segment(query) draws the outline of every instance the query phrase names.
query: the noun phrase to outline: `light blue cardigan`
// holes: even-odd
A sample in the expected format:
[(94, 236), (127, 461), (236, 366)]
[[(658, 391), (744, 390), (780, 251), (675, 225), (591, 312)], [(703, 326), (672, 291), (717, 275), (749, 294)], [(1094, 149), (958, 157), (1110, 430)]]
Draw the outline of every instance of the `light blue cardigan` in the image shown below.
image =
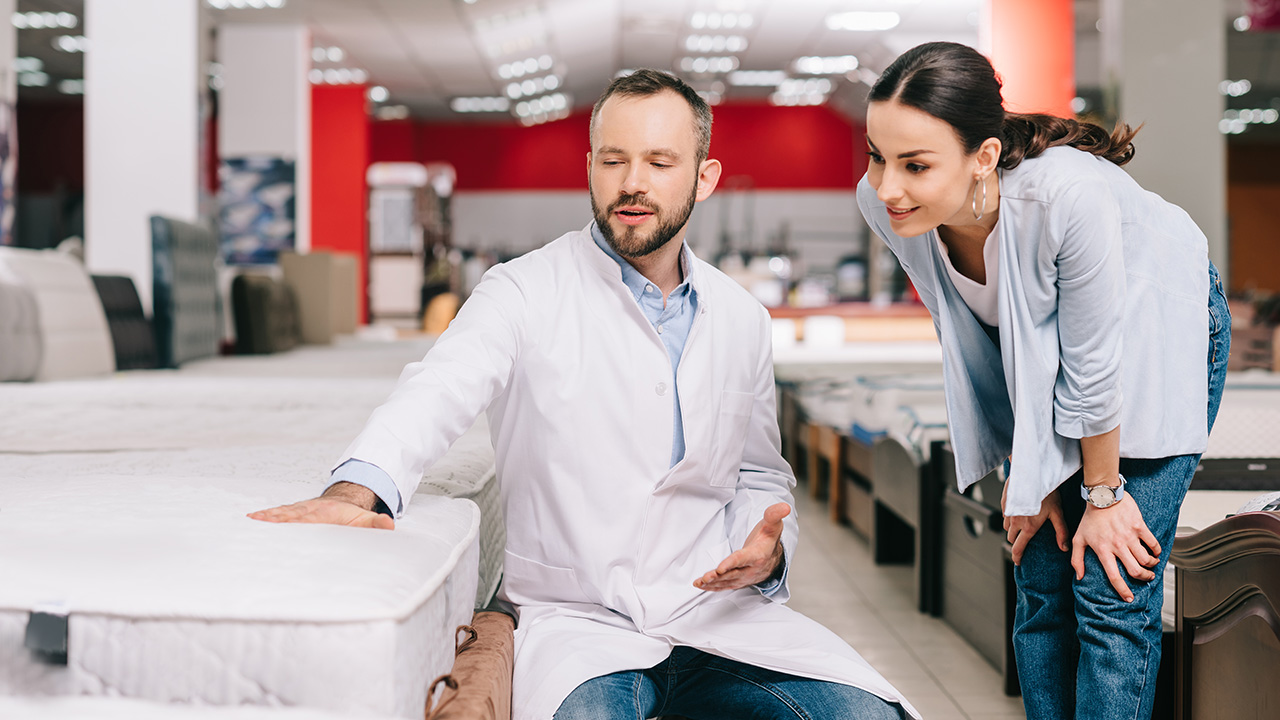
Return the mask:
[(1036, 515), (1043, 499), (1081, 466), (1079, 438), (1104, 433), (1119, 425), (1121, 457), (1154, 458), (1203, 452), (1207, 441), (1208, 261), (1206, 237), (1183, 210), (1140, 188), (1123, 169), (1105, 160), (1072, 148), (1057, 147), (1000, 174), (998, 306), (999, 343), (997, 347), (959, 295), (947, 273), (934, 232), (906, 239), (893, 234), (884, 206), (864, 177), (857, 188), (858, 203), (868, 225), (896, 254), (932, 316), (942, 345), (948, 418), (961, 490), (978, 480), (1013, 454), (1006, 509), (1007, 515)]

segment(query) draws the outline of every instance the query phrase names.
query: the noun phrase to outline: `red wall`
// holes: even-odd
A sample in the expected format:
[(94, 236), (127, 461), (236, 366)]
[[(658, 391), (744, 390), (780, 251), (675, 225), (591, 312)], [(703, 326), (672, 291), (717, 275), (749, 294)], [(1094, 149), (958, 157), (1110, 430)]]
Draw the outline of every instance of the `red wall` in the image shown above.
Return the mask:
[[(358, 256), (359, 288), (365, 288), (365, 270), (367, 266), (366, 213), (367, 200), (366, 171), (370, 161), (370, 131), (365, 106), (365, 87), (316, 85), (312, 87), (311, 244), (312, 250), (328, 250), (352, 253)], [(367, 319), (364, 294), (359, 294), (359, 317)]]
[[(589, 113), (583, 110), (567, 119), (527, 128), (510, 121), (492, 124), (376, 122), (371, 125), (371, 161), (448, 162), (456, 168), (458, 190), (586, 190), (586, 154), (589, 149)], [(826, 107), (778, 107), (762, 104), (722, 105), (715, 108), (711, 156), (723, 162), (725, 180), (745, 175), (754, 187), (765, 189), (853, 189), (866, 170), (866, 156), (855, 148), (862, 143), (863, 128)]]

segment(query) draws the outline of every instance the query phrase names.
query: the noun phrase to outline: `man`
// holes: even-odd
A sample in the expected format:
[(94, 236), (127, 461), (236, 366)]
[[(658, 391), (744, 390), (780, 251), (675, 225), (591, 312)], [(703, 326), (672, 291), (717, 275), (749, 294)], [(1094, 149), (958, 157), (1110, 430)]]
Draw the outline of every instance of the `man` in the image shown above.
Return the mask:
[(391, 518), (371, 511), (379, 502), (398, 515), (428, 466), (488, 408), (508, 526), (501, 599), (518, 608), (513, 703), (516, 720), (631, 718), (668, 714), (729, 718), (768, 717), (870, 718), (900, 718), (901, 696), (855, 652), (828, 630), (787, 608), (786, 568), (799, 534), (790, 506), (794, 478), (779, 452), (768, 314), (749, 294), (691, 253), (683, 240), (693, 205), (711, 195), (721, 174), (720, 162), (708, 158), (711, 110), (683, 81), (663, 72), (642, 70), (612, 83), (594, 107), (587, 160), (594, 224), (490, 271), (423, 361), (408, 366), (395, 393), (371, 417), (321, 498), (255, 514), (260, 519), (393, 527)]

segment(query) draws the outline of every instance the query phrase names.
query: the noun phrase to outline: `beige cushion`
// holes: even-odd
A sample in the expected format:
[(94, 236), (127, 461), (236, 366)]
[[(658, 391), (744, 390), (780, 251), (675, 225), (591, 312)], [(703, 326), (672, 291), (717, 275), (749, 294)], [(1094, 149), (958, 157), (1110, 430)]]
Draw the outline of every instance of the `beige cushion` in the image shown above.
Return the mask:
[(306, 254), (280, 252), (279, 260), (286, 284), (293, 291), (298, 304), (302, 341), (309, 344), (327, 344), (332, 342), (334, 335), (354, 333), (357, 322), (357, 259), (351, 254), (317, 251)]
[(29, 289), (34, 297), (41, 335), (40, 362), (36, 380), (56, 380), (108, 374), (115, 371), (114, 350), (106, 317), (100, 299), (88, 273), (76, 259), (64, 253), (4, 247), (0, 249), (0, 274), (18, 280)]

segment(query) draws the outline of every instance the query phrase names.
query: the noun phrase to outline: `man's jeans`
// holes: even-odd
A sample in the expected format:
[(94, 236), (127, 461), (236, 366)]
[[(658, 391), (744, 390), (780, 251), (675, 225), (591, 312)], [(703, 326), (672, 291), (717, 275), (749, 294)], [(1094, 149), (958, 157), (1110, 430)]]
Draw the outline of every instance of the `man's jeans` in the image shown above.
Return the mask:
[(618, 672), (589, 680), (573, 691), (556, 712), (553, 720), (640, 720), (668, 715), (686, 716), (698, 720), (793, 720), (899, 720), (905, 716), (900, 707), (863, 690), (840, 684), (807, 679), (750, 666), (687, 647), (676, 647), (668, 659), (647, 670)]
[[(1158, 459), (1120, 459), (1120, 471), (1126, 478), (1126, 491), (1137, 502), (1145, 522), (1163, 550), (1152, 582), (1135, 581), (1119, 567), (1134, 595), (1133, 603), (1121, 601), (1092, 550), (1087, 550), (1085, 579), (1076, 582), (1069, 555), (1057, 549), (1053, 527), (1046, 522), (1027, 546), (1020, 566), (1014, 571), (1018, 592), (1014, 631), (1014, 645), (1027, 719), (1111, 718), (1145, 720), (1151, 716), (1161, 652), (1163, 573), (1172, 549), (1180, 507), (1199, 461), (1199, 454)], [(1211, 430), (1221, 401), (1230, 342), (1230, 318), (1217, 269), (1210, 265), (1209, 321), (1211, 333), (1208, 362), (1209, 396), (1206, 419)], [(1077, 474), (1063, 484), (1059, 493), (1070, 534), (1077, 528), (1086, 506), (1078, 490), (1082, 478)]]

